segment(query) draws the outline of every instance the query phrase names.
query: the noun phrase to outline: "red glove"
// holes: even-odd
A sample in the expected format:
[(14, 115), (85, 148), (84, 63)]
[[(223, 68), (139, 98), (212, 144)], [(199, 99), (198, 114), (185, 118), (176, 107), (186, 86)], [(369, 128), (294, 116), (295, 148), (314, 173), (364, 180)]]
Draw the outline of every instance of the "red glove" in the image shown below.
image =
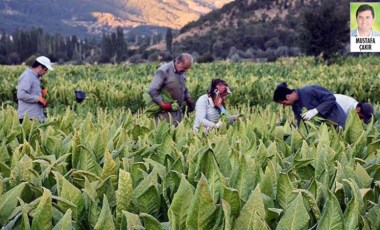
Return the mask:
[(43, 97), (39, 97), (38, 99), (38, 103), (42, 104), (42, 105), (44, 108), (47, 107), (48, 103)]
[(41, 91), (42, 97), (45, 97), (47, 95), (48, 91), (47, 89), (42, 89)]
[(172, 105), (169, 103), (164, 103), (160, 108), (164, 111), (168, 111), (172, 110)]

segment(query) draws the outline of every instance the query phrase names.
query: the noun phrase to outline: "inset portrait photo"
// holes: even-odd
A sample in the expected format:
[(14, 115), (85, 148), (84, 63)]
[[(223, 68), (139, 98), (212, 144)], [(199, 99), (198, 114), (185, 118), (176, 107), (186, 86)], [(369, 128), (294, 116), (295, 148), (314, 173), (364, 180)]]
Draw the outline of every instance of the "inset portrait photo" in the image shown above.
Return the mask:
[(350, 20), (351, 52), (380, 52), (380, 44), (376, 44), (380, 42), (380, 3), (376, 2), (350, 2)]

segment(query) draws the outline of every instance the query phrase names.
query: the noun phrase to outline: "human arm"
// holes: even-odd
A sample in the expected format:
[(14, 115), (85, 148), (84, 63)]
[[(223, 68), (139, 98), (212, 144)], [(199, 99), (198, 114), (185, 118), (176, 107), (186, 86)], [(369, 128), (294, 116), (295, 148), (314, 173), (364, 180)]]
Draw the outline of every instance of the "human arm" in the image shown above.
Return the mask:
[[(212, 128), (216, 127), (216, 123), (215, 123), (208, 118), (207, 113), (207, 109), (208, 107), (211, 108), (208, 103), (208, 97), (200, 97), (197, 102), (195, 108), (195, 120), (200, 122), (201, 125), (206, 128)], [(216, 110), (216, 114), (215, 115), (217, 121), (219, 118), (219, 116)]]
[(151, 97), (153, 102), (157, 103), (162, 110), (164, 111), (168, 111), (172, 110), (172, 106), (169, 102), (165, 102), (163, 99), (162, 90), (165, 80), (165, 75), (164, 71), (158, 69), (154, 77), (148, 90), (148, 93)]
[(299, 127), (300, 122), (302, 119), (301, 112), (302, 114), (302, 107), (300, 105), (296, 104), (294, 104), (293, 106), (292, 104), (292, 109), (296, 119), (296, 126)]
[(329, 113), (330, 113), (332, 109), (336, 104), (336, 99), (333, 93), (326, 89), (320, 86), (313, 86), (313, 90), (312, 91), (313, 95), (316, 99), (318, 104), (316, 107), (318, 113), (322, 115), (322, 117), (327, 117)]
[(41, 95), (32, 94), (33, 79), (30, 77), (25, 77), (21, 79), (20, 79), (17, 86), (17, 97), (18, 99), (28, 103), (37, 103), (39, 98)]
[(161, 90), (164, 84), (165, 79), (165, 75), (164, 71), (158, 69), (155, 75), (152, 80), (152, 81), (148, 90), (148, 93), (151, 97), (153, 101), (153, 102), (157, 103), (160, 107), (164, 104), (163, 99), (161, 94)]

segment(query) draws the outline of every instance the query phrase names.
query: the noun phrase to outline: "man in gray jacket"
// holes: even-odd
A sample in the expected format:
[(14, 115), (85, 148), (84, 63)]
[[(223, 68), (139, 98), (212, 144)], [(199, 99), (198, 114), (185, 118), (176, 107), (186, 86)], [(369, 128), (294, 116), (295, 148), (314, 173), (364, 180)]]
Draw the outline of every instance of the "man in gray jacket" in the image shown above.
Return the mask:
[(170, 122), (172, 119), (172, 124), (177, 125), (181, 122), (183, 117), (181, 109), (177, 110), (173, 110), (172, 105), (169, 103), (164, 101), (162, 95), (162, 90), (165, 89), (170, 95), (172, 99), (177, 101), (180, 109), (185, 101), (188, 106), (188, 111), (194, 110), (194, 105), (186, 85), (186, 77), (185, 73), (191, 66), (193, 62), (193, 58), (190, 54), (186, 53), (182, 53), (173, 61), (162, 65), (158, 68), (149, 88), (148, 92), (154, 102), (158, 104), (163, 111), (155, 116), (156, 121), (163, 120)]
[(42, 90), (40, 78), (50, 70), (54, 70), (51, 65), (50, 59), (44, 56), (39, 56), (34, 62), (31, 67), (26, 69), (19, 78), (17, 88), (18, 110), (18, 116), (21, 124), (26, 114), (29, 119), (36, 119), (41, 122), (45, 121), (46, 117), (43, 110), (47, 106), (47, 102), (45, 98), (46, 91)]

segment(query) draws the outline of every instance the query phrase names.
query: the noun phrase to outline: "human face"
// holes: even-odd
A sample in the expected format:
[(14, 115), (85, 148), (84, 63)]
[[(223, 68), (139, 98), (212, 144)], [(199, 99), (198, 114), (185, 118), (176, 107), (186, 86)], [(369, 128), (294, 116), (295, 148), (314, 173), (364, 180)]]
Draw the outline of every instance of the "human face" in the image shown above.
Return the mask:
[(191, 66), (191, 65), (190, 61), (186, 60), (182, 61), (183, 62), (176, 61), (176, 69), (179, 74), (182, 74), (186, 72)]
[(222, 83), (219, 83), (216, 87), (218, 91), (220, 96), (226, 96), (228, 93), (228, 86)]
[(357, 105), (356, 109), (355, 109), (360, 119), (363, 120), (365, 118), (365, 114), (363, 113), (361, 108), (358, 106)]
[(357, 22), (360, 34), (361, 33), (367, 33), (371, 31), (372, 25), (374, 21), (374, 19), (370, 10), (366, 10), (359, 13), (358, 14), (357, 18)]
[(40, 76), (42, 76), (48, 72), (48, 69), (45, 67), (40, 66), (38, 69), (38, 73), (36, 73)]
[(297, 96), (295, 92), (292, 93), (287, 95), (286, 94), (286, 99), (280, 102), (279, 103), (285, 106), (289, 106), (292, 105), (296, 102), (297, 99), (296, 95)]

